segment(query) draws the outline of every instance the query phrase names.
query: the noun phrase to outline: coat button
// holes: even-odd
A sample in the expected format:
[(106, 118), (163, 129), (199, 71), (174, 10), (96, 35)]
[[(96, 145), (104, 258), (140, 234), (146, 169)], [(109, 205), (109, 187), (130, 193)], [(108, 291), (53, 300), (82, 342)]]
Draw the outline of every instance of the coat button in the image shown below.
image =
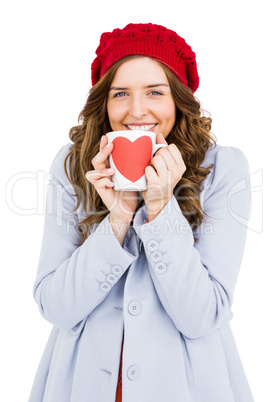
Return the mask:
[(139, 376), (139, 371), (136, 365), (133, 365), (132, 367), (131, 365), (127, 371), (127, 375), (130, 381), (131, 380), (136, 380)]
[(166, 264), (163, 263), (163, 262), (159, 262), (155, 264), (154, 269), (157, 274), (162, 274), (166, 272), (167, 271), (167, 267)]
[(116, 276), (113, 274), (109, 274), (105, 276), (107, 277), (105, 278), (108, 283), (112, 285), (116, 283), (118, 279), (117, 276)]
[(129, 302), (128, 309), (128, 310), (130, 314), (135, 316), (140, 314), (142, 309), (142, 306), (140, 302), (135, 300), (130, 303)]
[(106, 293), (110, 291), (111, 287), (111, 285), (109, 283), (105, 282), (101, 283), (99, 286), (99, 290), (104, 293)]
[(113, 265), (111, 269), (112, 273), (118, 277), (121, 275), (122, 275), (123, 271), (122, 267), (119, 265)]
[(151, 260), (151, 261), (156, 262), (157, 262), (161, 261), (163, 256), (161, 252), (159, 251), (154, 251), (156, 252), (152, 252), (150, 256)]
[(151, 240), (147, 242), (146, 247), (149, 252), (152, 252), (158, 250), (159, 246), (159, 243), (155, 240)]

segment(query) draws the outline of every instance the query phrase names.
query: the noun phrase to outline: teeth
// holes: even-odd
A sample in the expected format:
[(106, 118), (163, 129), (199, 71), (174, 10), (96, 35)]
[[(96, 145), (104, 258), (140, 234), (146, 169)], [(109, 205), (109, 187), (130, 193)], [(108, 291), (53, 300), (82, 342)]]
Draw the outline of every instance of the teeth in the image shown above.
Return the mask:
[(151, 125), (138, 126), (132, 125), (127, 125), (128, 128), (132, 130), (136, 130), (139, 131), (144, 130), (142, 131), (147, 131), (154, 127), (157, 124), (153, 124)]

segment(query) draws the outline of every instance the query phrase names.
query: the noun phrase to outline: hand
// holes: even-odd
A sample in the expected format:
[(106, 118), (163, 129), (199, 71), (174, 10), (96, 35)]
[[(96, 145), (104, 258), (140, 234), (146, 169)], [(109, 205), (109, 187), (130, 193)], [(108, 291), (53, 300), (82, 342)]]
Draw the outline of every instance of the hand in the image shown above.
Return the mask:
[[(166, 147), (160, 148), (152, 159), (150, 165), (145, 170), (145, 174), (147, 181), (147, 190), (143, 191), (142, 194), (147, 208), (147, 212), (149, 221), (153, 220), (169, 201), (172, 198), (173, 190), (181, 178), (186, 169), (185, 165), (178, 147), (174, 144), (171, 144)], [(156, 138), (156, 143), (158, 144), (162, 143), (167, 144), (162, 134), (158, 134)]]
[(92, 164), (96, 170), (87, 171), (86, 176), (87, 180), (92, 183), (104, 203), (110, 211), (114, 221), (123, 222), (130, 222), (138, 204), (139, 196), (137, 191), (114, 191), (113, 187), (114, 185), (110, 178), (114, 173), (114, 169), (110, 172), (109, 156), (113, 148), (113, 143), (109, 144), (109, 148), (106, 148), (108, 141), (107, 137), (103, 135), (100, 142), (100, 150), (92, 160)]

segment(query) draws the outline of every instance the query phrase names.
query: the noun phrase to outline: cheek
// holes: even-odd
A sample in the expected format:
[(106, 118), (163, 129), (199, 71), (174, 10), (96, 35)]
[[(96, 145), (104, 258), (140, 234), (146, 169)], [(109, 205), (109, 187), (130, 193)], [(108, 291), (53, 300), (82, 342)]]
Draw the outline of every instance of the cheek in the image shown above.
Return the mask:
[(107, 107), (107, 111), (110, 122), (112, 121), (116, 122), (120, 122), (124, 114), (123, 109), (120, 105), (110, 104), (108, 102)]
[(158, 111), (158, 115), (161, 120), (164, 121), (172, 123), (175, 123), (176, 114), (175, 110), (175, 106), (171, 101), (170, 103), (166, 103), (161, 106)]
[(176, 108), (175, 104), (173, 100), (171, 100), (169, 107), (170, 120), (172, 123), (172, 127), (175, 123), (176, 119)]

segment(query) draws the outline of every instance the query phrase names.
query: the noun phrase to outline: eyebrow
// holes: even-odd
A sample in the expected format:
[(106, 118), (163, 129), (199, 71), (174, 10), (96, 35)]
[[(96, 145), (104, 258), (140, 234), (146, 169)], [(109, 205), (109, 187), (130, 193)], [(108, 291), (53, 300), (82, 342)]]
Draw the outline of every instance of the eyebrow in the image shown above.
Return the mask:
[[(147, 86), (143, 87), (146, 89), (147, 88), (153, 88), (161, 86), (165, 86), (168, 87), (170, 86), (164, 83), (160, 83), (158, 84), (151, 84)], [(110, 90), (127, 90), (130, 88), (123, 87), (125, 88), (121, 87), (110, 87)]]

